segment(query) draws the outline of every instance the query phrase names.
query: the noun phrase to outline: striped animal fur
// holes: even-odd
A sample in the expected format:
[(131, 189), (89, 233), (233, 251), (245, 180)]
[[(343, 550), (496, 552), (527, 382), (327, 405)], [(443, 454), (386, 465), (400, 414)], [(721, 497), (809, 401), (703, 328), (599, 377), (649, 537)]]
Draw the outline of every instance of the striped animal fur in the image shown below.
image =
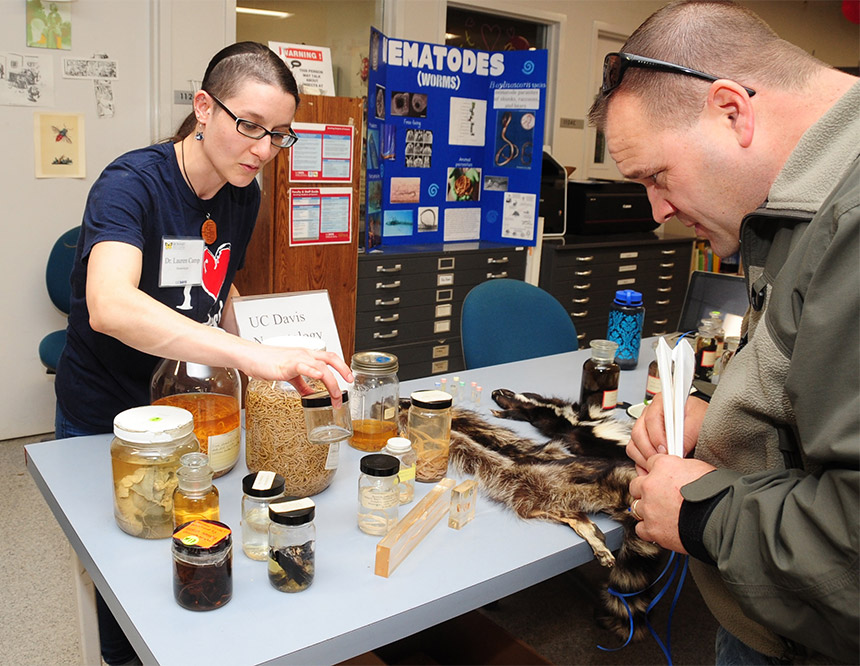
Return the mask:
[[(628, 510), (630, 503), (628, 485), (636, 470), (623, 451), (630, 435), (630, 425), (601, 414), (595, 409), (588, 420), (579, 420), (577, 404), (529, 393), (521, 394), (498, 388), (491, 396), (500, 408), (492, 413), (497, 417), (530, 422), (548, 440), (541, 443), (526, 438), (501, 425), (490, 423), (474, 412), (457, 408), (453, 414), (450, 461), (455, 470), (477, 480), (484, 494), (510, 508), (522, 518), (550, 520), (568, 525), (590, 545), (600, 563), (610, 568), (608, 586), (621, 593), (644, 590), (658, 576), (662, 551), (658, 546), (641, 540), (635, 533), (635, 520)], [(602, 595), (603, 611), (597, 614), (601, 624), (625, 639), (629, 632), (629, 615), (622, 602), (603, 589)], [(607, 547), (604, 535), (587, 514), (603, 513), (622, 524), (624, 531), (623, 543), (614, 557)], [(647, 593), (627, 600), (633, 615), (636, 639), (646, 635), (645, 612), (650, 599)]]

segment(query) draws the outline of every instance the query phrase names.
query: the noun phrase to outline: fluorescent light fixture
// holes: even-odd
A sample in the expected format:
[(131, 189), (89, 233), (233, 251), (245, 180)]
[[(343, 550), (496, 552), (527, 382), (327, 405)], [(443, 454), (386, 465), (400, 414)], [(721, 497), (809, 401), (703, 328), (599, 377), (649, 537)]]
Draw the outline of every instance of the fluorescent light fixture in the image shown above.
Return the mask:
[(287, 12), (246, 7), (236, 6), (236, 13), (249, 14), (283, 19), (292, 16), (293, 14)]

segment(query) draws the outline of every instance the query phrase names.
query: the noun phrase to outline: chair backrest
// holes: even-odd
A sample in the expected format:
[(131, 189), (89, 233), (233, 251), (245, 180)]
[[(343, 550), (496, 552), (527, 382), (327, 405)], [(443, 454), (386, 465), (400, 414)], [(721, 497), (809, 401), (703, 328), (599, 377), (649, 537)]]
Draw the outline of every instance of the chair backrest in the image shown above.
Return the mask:
[(65, 314), (68, 315), (70, 310), (71, 288), (70, 278), (74, 262), (77, 244), (80, 232), (80, 225), (63, 233), (55, 243), (49, 256), (46, 269), (46, 283), (49, 296), (54, 305)]
[(575, 326), (562, 304), (545, 290), (522, 281), (510, 279), (493, 279), (477, 285), (465, 296), (461, 317), (461, 336), (465, 365), (469, 369), (577, 350), (579, 346)]

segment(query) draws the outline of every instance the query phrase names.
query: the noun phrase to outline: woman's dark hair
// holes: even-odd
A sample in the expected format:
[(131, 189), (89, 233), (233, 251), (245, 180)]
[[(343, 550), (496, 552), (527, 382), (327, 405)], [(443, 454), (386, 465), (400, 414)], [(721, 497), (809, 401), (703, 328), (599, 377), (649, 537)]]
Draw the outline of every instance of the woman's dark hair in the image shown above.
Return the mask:
[[(256, 42), (245, 41), (229, 45), (214, 55), (209, 63), (200, 88), (221, 99), (229, 99), (248, 79), (274, 86), (294, 97), (297, 107), (300, 100), (296, 81), (286, 64), (269, 48)], [(197, 123), (193, 109), (170, 140), (174, 143), (180, 141), (192, 133)]]

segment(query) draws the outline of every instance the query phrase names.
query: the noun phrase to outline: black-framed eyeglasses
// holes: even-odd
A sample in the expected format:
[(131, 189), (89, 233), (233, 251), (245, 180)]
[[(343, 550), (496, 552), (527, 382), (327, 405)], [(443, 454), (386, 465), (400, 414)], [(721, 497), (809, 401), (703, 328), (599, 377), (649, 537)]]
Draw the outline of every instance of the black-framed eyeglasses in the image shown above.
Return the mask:
[[(685, 75), (713, 82), (726, 77), (717, 77), (694, 69), (668, 62), (637, 55), (621, 52), (614, 52), (606, 55), (604, 61), (602, 86), (601, 91), (604, 96), (609, 94), (620, 85), (627, 69), (633, 67), (642, 68)], [(755, 95), (757, 91), (742, 85), (750, 97)]]
[(231, 110), (212, 93), (206, 91), (215, 101), (236, 123), (236, 128), (239, 133), (249, 138), (256, 139), (261, 139), (268, 135), (270, 137), (272, 145), (279, 148), (287, 148), (295, 144), (299, 137), (291, 128), (284, 132), (277, 132), (269, 130), (255, 122), (237, 117)]

